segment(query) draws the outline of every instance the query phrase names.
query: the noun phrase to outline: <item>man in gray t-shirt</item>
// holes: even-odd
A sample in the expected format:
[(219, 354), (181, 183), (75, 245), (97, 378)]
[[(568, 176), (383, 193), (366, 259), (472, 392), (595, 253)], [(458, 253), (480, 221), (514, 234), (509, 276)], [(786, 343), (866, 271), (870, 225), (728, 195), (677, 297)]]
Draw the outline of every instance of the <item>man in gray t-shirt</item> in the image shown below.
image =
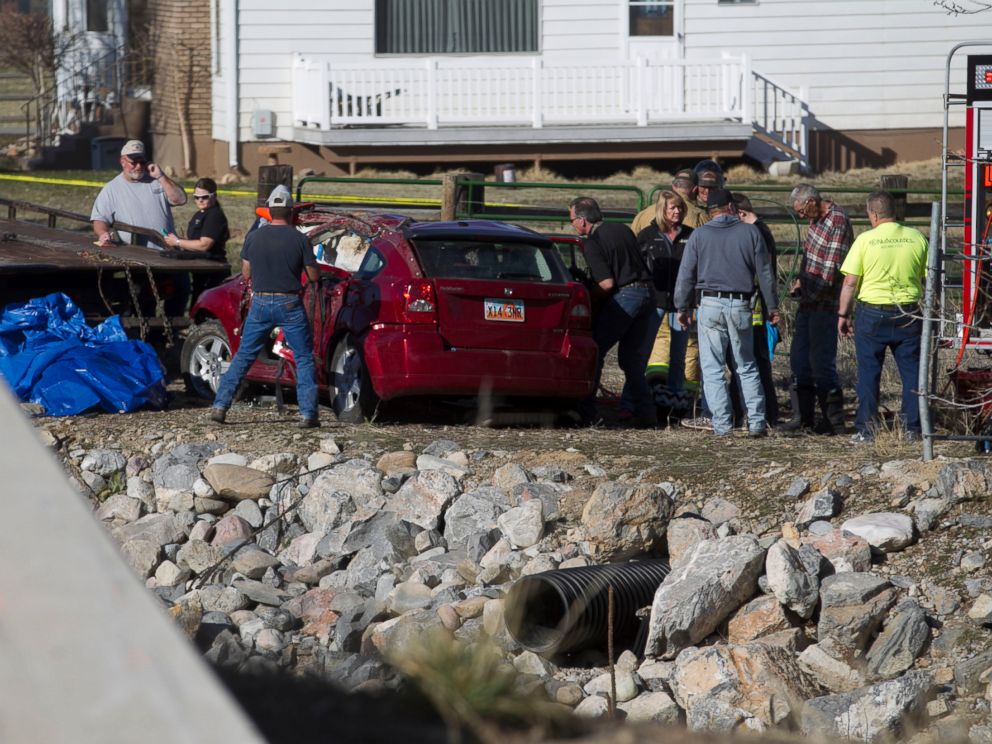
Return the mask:
[[(108, 246), (112, 243), (110, 230), (113, 224), (119, 222), (150, 229), (163, 234), (175, 231), (171, 207), (184, 205), (188, 198), (182, 187), (164, 174), (158, 165), (147, 160), (144, 144), (138, 140), (129, 140), (122, 149), (120, 161), (122, 173), (106, 184), (96, 198), (91, 213), (91, 222), (100, 247)], [(149, 244), (145, 236), (137, 236), (136, 244), (162, 249), (156, 243)], [(121, 241), (131, 243), (131, 232), (118, 231)]]

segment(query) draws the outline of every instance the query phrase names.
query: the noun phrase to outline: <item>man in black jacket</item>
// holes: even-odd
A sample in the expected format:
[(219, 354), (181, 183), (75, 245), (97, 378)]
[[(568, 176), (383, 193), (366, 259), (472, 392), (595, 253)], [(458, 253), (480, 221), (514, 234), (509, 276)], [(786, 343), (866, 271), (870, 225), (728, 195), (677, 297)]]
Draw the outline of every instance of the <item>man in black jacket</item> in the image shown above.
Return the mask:
[(599, 291), (606, 295), (593, 324), (593, 336), (599, 348), (595, 390), (583, 403), (580, 412), (586, 422), (596, 422), (595, 399), (605, 359), (609, 351), (618, 343), (618, 362), (625, 376), (624, 395), (634, 402), (635, 425), (642, 427), (656, 426), (657, 412), (646, 381), (645, 370), (659, 322), (655, 307), (652, 276), (642, 257), (635, 237), (627, 226), (619, 223), (605, 223), (598, 203), (590, 197), (578, 197), (569, 204), (569, 214), (572, 225), (585, 240), (584, 252), (592, 277)]

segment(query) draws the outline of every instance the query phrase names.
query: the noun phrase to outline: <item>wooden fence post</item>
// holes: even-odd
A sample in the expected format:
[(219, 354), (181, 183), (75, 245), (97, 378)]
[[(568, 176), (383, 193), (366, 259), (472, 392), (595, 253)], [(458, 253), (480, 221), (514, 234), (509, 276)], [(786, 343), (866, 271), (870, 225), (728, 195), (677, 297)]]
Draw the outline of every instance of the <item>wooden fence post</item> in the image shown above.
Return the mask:
[(462, 173), (443, 174), (442, 179), (442, 197), (441, 220), (454, 220), (459, 211), (464, 212), (477, 213), (484, 210), (485, 202), (484, 186), (478, 185), (468, 185), (464, 182), (484, 180), (484, 174), (479, 173), (461, 172)]

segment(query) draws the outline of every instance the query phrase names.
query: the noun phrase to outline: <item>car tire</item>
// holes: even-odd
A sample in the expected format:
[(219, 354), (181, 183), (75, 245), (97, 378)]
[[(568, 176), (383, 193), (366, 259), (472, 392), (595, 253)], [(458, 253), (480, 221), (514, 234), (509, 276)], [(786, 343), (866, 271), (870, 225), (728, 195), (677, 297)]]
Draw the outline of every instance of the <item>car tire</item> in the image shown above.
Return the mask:
[(193, 326), (184, 342), (180, 360), (181, 370), (186, 389), (189, 394), (200, 399), (213, 401), (222, 375), (229, 367), (232, 357), (231, 347), (226, 333), (220, 322), (212, 319)]
[(329, 367), (329, 393), (331, 406), (339, 421), (355, 424), (363, 422), (374, 414), (378, 401), (371, 384), (360, 348), (352, 336), (347, 336), (336, 345)]

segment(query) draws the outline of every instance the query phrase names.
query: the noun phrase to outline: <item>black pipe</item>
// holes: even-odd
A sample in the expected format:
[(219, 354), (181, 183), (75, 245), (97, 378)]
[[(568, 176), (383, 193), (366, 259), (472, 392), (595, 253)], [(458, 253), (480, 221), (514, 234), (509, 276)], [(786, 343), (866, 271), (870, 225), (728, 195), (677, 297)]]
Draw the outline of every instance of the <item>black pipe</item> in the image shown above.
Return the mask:
[(548, 656), (594, 647), (606, 647), (608, 628), (608, 587), (612, 585), (614, 597), (614, 642), (618, 648), (629, 648), (636, 640), (641, 622), (635, 613), (652, 603), (655, 592), (670, 570), (668, 563), (662, 560), (645, 560), (635, 562), (560, 569), (522, 577), (509, 590), (505, 603), (505, 622), (512, 637), (525, 648), (541, 655)]

